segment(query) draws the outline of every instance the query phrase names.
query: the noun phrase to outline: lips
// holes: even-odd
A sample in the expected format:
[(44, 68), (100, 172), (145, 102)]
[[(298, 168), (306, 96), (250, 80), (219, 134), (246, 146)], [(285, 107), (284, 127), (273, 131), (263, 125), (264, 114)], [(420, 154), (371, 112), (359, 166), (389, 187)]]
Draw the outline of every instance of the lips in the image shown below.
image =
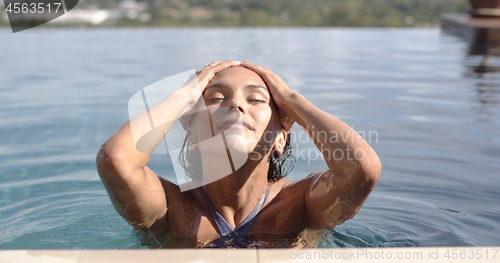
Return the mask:
[(229, 120), (222, 121), (218, 127), (220, 129), (228, 129), (232, 127), (239, 128), (245, 128), (249, 130), (254, 130), (251, 125), (247, 122), (241, 119), (227, 119)]

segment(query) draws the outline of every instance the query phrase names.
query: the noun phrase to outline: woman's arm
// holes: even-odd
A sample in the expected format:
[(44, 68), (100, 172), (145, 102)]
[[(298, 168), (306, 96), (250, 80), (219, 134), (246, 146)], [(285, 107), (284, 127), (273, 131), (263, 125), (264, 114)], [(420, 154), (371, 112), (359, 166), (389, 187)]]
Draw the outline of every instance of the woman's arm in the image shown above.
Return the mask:
[[(216, 73), (228, 67), (238, 65), (239, 62), (227, 61), (211, 67), (207, 67), (200, 71), (197, 76), (198, 81), (189, 82), (156, 105), (150, 108), (149, 112), (143, 112), (121, 126), (117, 131), (99, 150), (96, 160), (98, 172), (104, 185), (117, 212), (138, 230), (154, 229), (163, 230), (166, 226), (167, 199), (164, 188), (155, 173), (146, 166), (150, 159), (151, 153), (177, 120), (195, 105), (208, 83)], [(164, 116), (164, 121), (152, 130), (148, 114), (152, 116)], [(139, 139), (137, 145), (134, 141), (134, 135)]]
[(345, 123), (319, 109), (298, 93), (285, 103), (291, 116), (308, 134), (323, 155), (329, 169), (323, 173), (316, 173), (313, 178), (305, 197), (307, 213), (310, 224), (317, 227), (333, 227), (355, 216), (378, 181), (381, 171), (381, 163), (376, 153), (360, 135)]
[(305, 196), (306, 212), (310, 225), (316, 227), (333, 227), (354, 216), (358, 211), (378, 181), (381, 171), (381, 163), (376, 153), (356, 131), (340, 120), (319, 109), (302, 96), (288, 87), (281, 78), (268, 69), (245, 61), (242, 65), (258, 73), (266, 83), (279, 109), (280, 118), (285, 129), (290, 129), (293, 122), (297, 122), (307, 133), (324, 156), (328, 167), (328, 171), (311, 175), (305, 182), (311, 182)]

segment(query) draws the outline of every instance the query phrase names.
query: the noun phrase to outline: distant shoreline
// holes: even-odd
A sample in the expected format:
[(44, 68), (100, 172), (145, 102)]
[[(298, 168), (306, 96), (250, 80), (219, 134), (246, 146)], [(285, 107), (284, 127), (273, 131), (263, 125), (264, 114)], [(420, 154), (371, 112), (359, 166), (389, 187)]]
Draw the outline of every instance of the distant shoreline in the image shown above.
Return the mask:
[[(50, 26), (44, 25), (37, 27), (43, 29), (145, 29), (149, 28), (154, 29), (166, 29), (170, 28), (175, 29), (179, 29), (183, 28), (190, 29), (333, 29), (331, 28), (340, 29), (433, 29), (441, 27), (439, 24), (433, 24), (433, 25), (417, 27), (403, 26), (387, 26), (383, 27), (371, 26)], [(8, 25), (0, 25), (0, 29), (8, 29), (11, 27)]]
[[(110, 27), (114, 28), (127, 27), (135, 27), (146, 28), (150, 27), (223, 28), (244, 28), (249, 27), (268, 28), (299, 28), (323, 28), (338, 27), (355, 28), (359, 27), (366, 28), (420, 28), (437, 27), (440, 22), (440, 16), (444, 13), (467, 13), (471, 9), (467, 0), (423, 0), (415, 1), (369, 0), (340, 0), (336, 1), (320, 0), (274, 0), (270, 1), (258, 0), (172, 0), (164, 1), (142, 0), (111, 0), (107, 1), (93, 0), (86, 0), (65, 14), (49, 22), (49, 27)], [(0, 27), (9, 25), (7, 18), (6, 7), (0, 6)]]

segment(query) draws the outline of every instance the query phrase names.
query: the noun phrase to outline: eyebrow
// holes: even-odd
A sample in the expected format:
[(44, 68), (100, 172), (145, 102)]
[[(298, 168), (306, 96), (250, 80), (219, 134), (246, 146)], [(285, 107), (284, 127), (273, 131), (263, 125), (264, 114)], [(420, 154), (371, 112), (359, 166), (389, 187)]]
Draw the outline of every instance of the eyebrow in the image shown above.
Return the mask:
[[(226, 89), (230, 87), (222, 83), (215, 83), (217, 84), (213, 84), (205, 88), (205, 91), (211, 88), (221, 88)], [(264, 89), (269, 95), (269, 93), (268, 89), (264, 86), (256, 84), (250, 84), (245, 87), (245, 88), (256, 89)]]

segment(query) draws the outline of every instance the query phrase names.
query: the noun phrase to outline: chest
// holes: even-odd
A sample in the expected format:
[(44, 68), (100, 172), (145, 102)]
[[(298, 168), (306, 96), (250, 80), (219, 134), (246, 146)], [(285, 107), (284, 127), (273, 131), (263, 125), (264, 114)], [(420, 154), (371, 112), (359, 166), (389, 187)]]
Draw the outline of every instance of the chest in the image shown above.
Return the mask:
[[(289, 197), (275, 196), (274, 198), (270, 198), (257, 215), (248, 235), (250, 237), (255, 240), (269, 236), (288, 236), (296, 234), (303, 230), (306, 224), (303, 200), (294, 200)], [(186, 242), (191, 245), (201, 246), (219, 238), (220, 234), (208, 210), (201, 204), (194, 202), (187, 206), (181, 205), (170, 207), (168, 213), (168, 235), (171, 242), (183, 243)]]

